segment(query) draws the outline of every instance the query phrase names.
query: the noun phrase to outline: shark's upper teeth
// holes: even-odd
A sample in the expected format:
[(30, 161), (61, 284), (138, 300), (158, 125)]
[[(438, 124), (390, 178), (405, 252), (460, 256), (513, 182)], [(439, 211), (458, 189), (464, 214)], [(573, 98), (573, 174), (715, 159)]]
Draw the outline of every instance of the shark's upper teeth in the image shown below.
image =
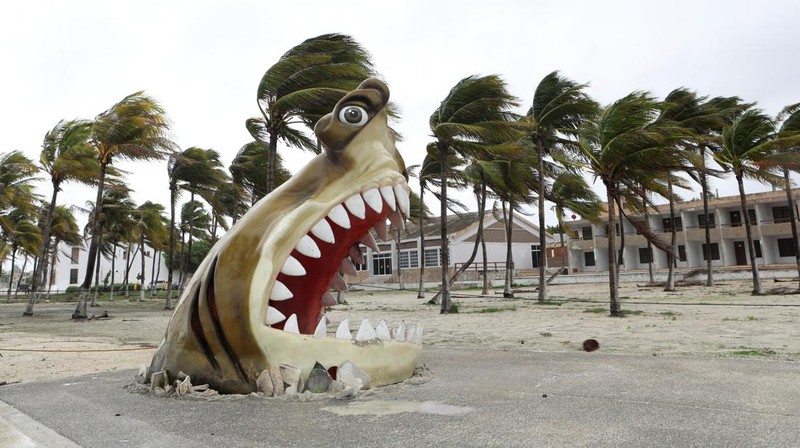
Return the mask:
[(376, 330), (373, 328), (368, 319), (365, 318), (362, 322), (357, 333), (356, 338), (357, 341), (366, 341), (378, 338), (377, 337)]
[(387, 186), (383, 186), (379, 188), (380, 193), (384, 200), (392, 211), (396, 211), (396, 206), (395, 195), (393, 191), (393, 187), (388, 185)]
[(304, 235), (297, 244), (295, 248), (298, 252), (306, 256), (317, 259), (321, 257), (321, 253), (319, 248), (312, 238), (307, 235)]
[(323, 218), (316, 224), (311, 228), (310, 232), (315, 236), (321, 240), (327, 243), (333, 244), (335, 241), (334, 235), (331, 227), (327, 220)]
[(297, 334), (301, 334), (298, 327), (298, 323), (296, 314), (292, 314), (286, 321), (284, 325), (284, 331)]
[(363, 200), (360, 194), (354, 194), (344, 201), (345, 204), (350, 213), (360, 219), (364, 219), (366, 215), (365, 214), (365, 205)]
[(275, 308), (269, 306), (267, 312), (266, 321), (267, 325), (273, 325), (283, 321), (286, 319), (285, 315)]
[(377, 188), (372, 188), (363, 192), (362, 195), (365, 202), (377, 213), (381, 213), (383, 205), (382, 197)]
[(344, 319), (337, 328), (336, 333), (336, 339), (352, 340), (352, 336), (349, 329), (349, 319)]
[(306, 273), (305, 269), (302, 265), (295, 257), (289, 256), (280, 271), (282, 273), (289, 276), (304, 276)]
[(281, 301), (289, 299), (293, 297), (293, 293), (281, 282), (276, 280), (274, 285), (270, 296), (270, 300), (277, 301)]
[(347, 229), (351, 229), (350, 220), (347, 212), (343, 206), (340, 204), (332, 208), (328, 215), (331, 220), (340, 227)]

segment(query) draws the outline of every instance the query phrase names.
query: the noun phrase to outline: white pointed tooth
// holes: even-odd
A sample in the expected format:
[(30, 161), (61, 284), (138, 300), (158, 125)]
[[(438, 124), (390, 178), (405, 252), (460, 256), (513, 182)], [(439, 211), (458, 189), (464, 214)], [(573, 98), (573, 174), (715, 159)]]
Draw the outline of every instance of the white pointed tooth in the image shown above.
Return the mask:
[(307, 235), (304, 235), (297, 244), (295, 248), (298, 252), (308, 257), (317, 259), (321, 257), (321, 253), (319, 248), (312, 238)]
[(394, 184), (393, 189), (395, 194), (398, 207), (404, 216), (407, 217), (409, 216), (409, 201), (408, 192), (399, 184)]
[(369, 231), (358, 241), (361, 243), (373, 250), (373, 251), (378, 252), (380, 251), (378, 247), (377, 243), (374, 238)]
[(305, 269), (299, 261), (293, 257), (289, 256), (280, 271), (282, 273), (288, 276), (304, 276), (306, 273)]
[(416, 333), (416, 326), (417, 325), (413, 324), (406, 330), (406, 334), (405, 339), (408, 342), (412, 342), (414, 337)]
[(296, 314), (293, 313), (286, 321), (284, 325), (284, 331), (291, 333), (300, 334)]
[(335, 273), (331, 281), (331, 288), (332, 288), (338, 291), (347, 291), (348, 287), (346, 283), (339, 273)]
[(327, 320), (323, 315), (317, 325), (317, 326), (313, 335), (314, 338), (322, 338), (326, 337), (326, 326)]
[(352, 276), (356, 276), (358, 275), (354, 265), (353, 264), (350, 260), (349, 258), (344, 258), (341, 263), (340, 266), (340, 270), (344, 273)]
[(324, 307), (329, 307), (333, 306), (337, 304), (337, 299), (331, 293), (327, 292), (322, 295), (321, 300), (321, 305)]
[(398, 327), (395, 334), (395, 340), (399, 342), (404, 342), (406, 333), (404, 324), (401, 322)]
[(383, 206), (383, 200), (380, 193), (377, 188), (372, 188), (367, 190), (362, 193), (364, 200), (376, 213), (381, 213)]
[(319, 239), (327, 243), (333, 244), (335, 240), (332, 229), (330, 225), (325, 218), (321, 220), (311, 228), (310, 232)]
[(276, 280), (274, 285), (270, 296), (270, 300), (275, 301), (281, 301), (289, 299), (293, 297), (293, 293), (281, 282)]
[(267, 312), (266, 321), (267, 325), (273, 325), (280, 322), (284, 321), (286, 319), (285, 315), (275, 308), (269, 306)]
[(385, 320), (381, 320), (376, 329), (376, 335), (378, 339), (385, 340), (390, 340), (391, 338), (390, 332)]
[(350, 258), (354, 263), (363, 264), (365, 263), (364, 259), (359, 247), (357, 245), (353, 245), (348, 251), (348, 255)]
[(379, 238), (381, 238), (384, 242), (389, 240), (388, 230), (385, 219), (381, 219), (376, 222), (373, 226), (374, 229)]
[(357, 333), (356, 338), (357, 341), (365, 341), (372, 340), (377, 338), (376, 330), (372, 326), (366, 317), (362, 322)]
[(336, 334), (336, 339), (352, 340), (352, 336), (349, 329), (349, 319), (344, 319), (340, 324), (337, 329)]
[(379, 188), (380, 193), (384, 200), (392, 211), (396, 211), (396, 204), (394, 192), (392, 186), (388, 185), (387, 186), (383, 186)]
[(414, 336), (412, 342), (416, 344), (421, 344), (422, 340), (423, 333), (423, 329), (421, 324), (417, 324), (416, 331)]
[(388, 216), (389, 220), (395, 227), (400, 229), (402, 232), (405, 228), (404, 220), (400, 212), (396, 210), (396, 211), (391, 212)]
[(340, 227), (347, 229), (351, 229), (350, 220), (347, 212), (345, 208), (340, 204), (331, 209), (327, 216), (336, 224)]
[(345, 204), (350, 213), (356, 217), (360, 219), (365, 219), (365, 205), (363, 200), (360, 194), (355, 194), (344, 201)]

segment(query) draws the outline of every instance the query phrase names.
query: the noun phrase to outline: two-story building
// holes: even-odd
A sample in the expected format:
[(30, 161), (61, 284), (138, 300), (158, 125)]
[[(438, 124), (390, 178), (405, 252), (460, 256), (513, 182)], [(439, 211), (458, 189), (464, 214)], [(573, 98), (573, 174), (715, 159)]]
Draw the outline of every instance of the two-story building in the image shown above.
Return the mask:
[[(647, 225), (662, 241), (669, 243), (673, 225), (677, 232), (676, 251), (676, 266), (689, 268), (705, 267), (707, 257), (711, 258), (713, 266), (720, 267), (746, 265), (750, 263), (739, 195), (710, 199), (708, 216), (704, 215), (702, 199), (676, 203), (674, 223), (670, 218), (669, 204), (664, 204), (650, 210)], [(795, 264), (795, 247), (790, 225), (789, 205), (784, 191), (748, 194), (748, 214), (752, 227), (756, 258), (759, 265)], [(570, 268), (574, 272), (606, 271), (608, 267), (608, 237), (607, 214), (598, 225), (584, 219), (576, 220), (566, 223), (573, 236), (569, 245)], [(668, 269), (667, 254), (653, 247), (650, 251), (646, 240), (629, 221), (623, 220), (622, 230), (618, 222), (613, 226), (617, 236), (624, 234), (625, 244), (621, 264), (628, 269), (647, 269), (651, 259), (656, 269)], [(792, 205), (797, 217), (798, 195), (794, 195)], [(707, 226), (710, 231), (710, 245), (706, 247), (705, 231)], [(645, 221), (644, 215), (631, 215), (634, 221)]]

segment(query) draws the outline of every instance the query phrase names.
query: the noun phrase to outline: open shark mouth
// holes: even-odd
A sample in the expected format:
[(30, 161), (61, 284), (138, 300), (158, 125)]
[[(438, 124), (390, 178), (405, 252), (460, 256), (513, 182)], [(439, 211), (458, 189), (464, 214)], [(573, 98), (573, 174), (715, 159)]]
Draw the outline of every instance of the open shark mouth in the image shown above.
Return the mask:
[(379, 80), (369, 79), (339, 102), (333, 112), (320, 120), (314, 130), (325, 150), (288, 181), (256, 204), (211, 250), (192, 277), (171, 318), (165, 336), (152, 361), (149, 373), (164, 371), (171, 381), (181, 372), (224, 393), (248, 393), (256, 390), (256, 378), (265, 370), (288, 364), (298, 368), (306, 378), (317, 362), (330, 369), (348, 361), (371, 376), (373, 385), (378, 386), (402, 381), (411, 376), (421, 354), (422, 326), (401, 324), (391, 329), (383, 320), (374, 325), (364, 318), (354, 335), (346, 318), (330, 336), (324, 311), (337, 303), (330, 291), (347, 289), (342, 274), (357, 275), (355, 264), (364, 264), (362, 245), (378, 251), (372, 231), (381, 239), (388, 240), (388, 222), (401, 229), (410, 212), (409, 195), (404, 162), (394, 146), (395, 135), (387, 125), (388, 88)]

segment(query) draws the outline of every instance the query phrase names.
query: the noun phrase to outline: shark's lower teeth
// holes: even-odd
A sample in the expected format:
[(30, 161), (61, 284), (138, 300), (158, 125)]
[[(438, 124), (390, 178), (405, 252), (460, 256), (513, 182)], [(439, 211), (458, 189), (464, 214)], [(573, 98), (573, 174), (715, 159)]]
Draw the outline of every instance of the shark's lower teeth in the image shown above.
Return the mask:
[[(284, 262), (271, 290), (266, 321), (267, 325), (290, 333), (309, 334), (319, 338), (325, 336), (323, 309), (336, 305), (336, 299), (327, 291), (331, 288), (341, 291), (348, 288), (340, 274), (358, 275), (355, 264), (361, 265), (365, 262), (359, 243), (379, 252), (377, 243), (370, 232), (371, 229), (384, 241), (389, 239), (387, 219), (397, 228), (402, 229), (409, 209), (408, 186), (402, 181), (397, 183), (383, 182), (384, 186), (367, 188), (360, 193), (355, 193), (339, 204), (334, 205), (296, 244), (293, 251)], [(396, 331), (391, 332), (383, 320), (376, 329), (366, 319), (361, 325), (355, 337), (356, 342), (375, 340), (393, 340), (401, 342), (421, 339), (421, 333), (408, 333), (402, 322)], [(346, 319), (336, 333), (336, 338), (353, 340)], [(321, 320), (316, 317), (322, 315)]]

